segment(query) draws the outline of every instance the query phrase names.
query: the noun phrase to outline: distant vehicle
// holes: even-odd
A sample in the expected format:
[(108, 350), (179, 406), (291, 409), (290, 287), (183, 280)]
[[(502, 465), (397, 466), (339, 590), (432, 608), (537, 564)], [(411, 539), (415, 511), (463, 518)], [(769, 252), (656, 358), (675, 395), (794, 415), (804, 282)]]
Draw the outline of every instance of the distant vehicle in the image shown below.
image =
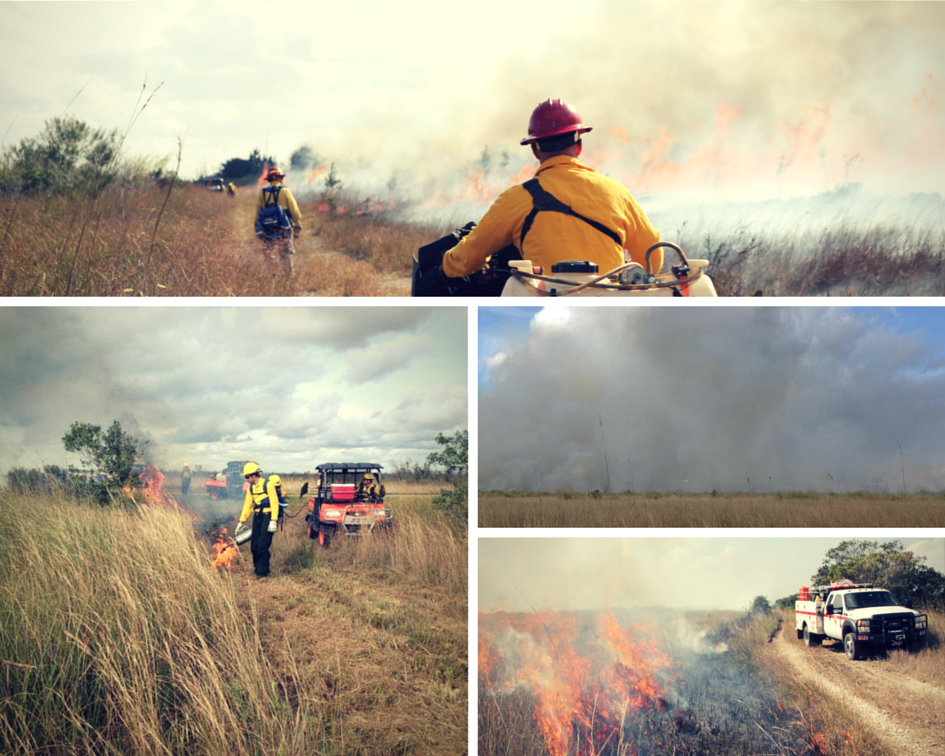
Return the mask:
[[(327, 548), (333, 536), (340, 534), (347, 536), (361, 536), (369, 534), (376, 528), (388, 528), (392, 526), (393, 514), (384, 501), (386, 492), (380, 477), (382, 466), (374, 463), (344, 462), (317, 465), (316, 494), (308, 499), (308, 512), (306, 516), (309, 538)], [(366, 475), (372, 476), (373, 485), (366, 485)]]
[(215, 178), (211, 179), (207, 179), (204, 185), (212, 191), (217, 191), (222, 192), (226, 191), (226, 187), (222, 178)]
[(230, 461), (224, 470), (214, 476), (206, 477), (204, 485), (211, 500), (237, 498), (242, 498), (248, 485), (242, 475), (242, 470), (247, 461)]

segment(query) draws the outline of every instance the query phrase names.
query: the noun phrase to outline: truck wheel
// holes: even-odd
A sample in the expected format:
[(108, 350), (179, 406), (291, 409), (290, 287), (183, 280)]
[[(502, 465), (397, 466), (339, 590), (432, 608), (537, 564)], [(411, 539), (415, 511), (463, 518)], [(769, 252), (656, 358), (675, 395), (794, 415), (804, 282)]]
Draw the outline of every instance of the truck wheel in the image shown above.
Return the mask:
[(210, 491), (209, 494), (209, 498), (212, 500), (217, 500), (220, 498), (218, 492), (216, 491)]
[(817, 647), (821, 645), (821, 640), (819, 635), (811, 633), (808, 625), (805, 625), (803, 629), (803, 637), (805, 644), (809, 647)]
[(330, 543), (331, 537), (331, 533), (328, 527), (323, 526), (319, 529), (317, 538), (319, 545), (323, 548), (328, 548)]
[(308, 525), (308, 535), (309, 539), (314, 540), (318, 539), (318, 531), (315, 530), (313, 525), (310, 522)]
[(797, 629), (796, 631), (797, 635), (797, 639), (799, 640), (803, 639), (804, 635), (804, 631), (801, 629)]
[(860, 645), (857, 640), (855, 633), (851, 631), (846, 634), (843, 639), (843, 644), (845, 653), (848, 659), (853, 660), (858, 660), (862, 657)]

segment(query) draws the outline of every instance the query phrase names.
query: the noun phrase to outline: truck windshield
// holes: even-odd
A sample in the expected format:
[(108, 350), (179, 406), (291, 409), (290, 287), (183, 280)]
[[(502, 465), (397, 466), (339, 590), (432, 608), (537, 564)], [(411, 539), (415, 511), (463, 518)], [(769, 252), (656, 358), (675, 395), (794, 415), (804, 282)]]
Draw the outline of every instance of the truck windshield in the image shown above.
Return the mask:
[(848, 609), (854, 609), (887, 606), (900, 606), (889, 591), (869, 591), (871, 592), (853, 593), (845, 595), (846, 605)]

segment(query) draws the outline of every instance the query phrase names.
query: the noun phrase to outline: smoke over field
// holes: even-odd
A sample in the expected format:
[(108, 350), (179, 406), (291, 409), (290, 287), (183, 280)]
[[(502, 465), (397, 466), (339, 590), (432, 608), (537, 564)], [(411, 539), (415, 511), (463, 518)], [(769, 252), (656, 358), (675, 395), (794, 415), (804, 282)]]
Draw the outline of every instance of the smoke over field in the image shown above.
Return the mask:
[[(780, 491), (796, 489), (893, 491), (941, 490), (945, 484), (942, 462), (943, 356), (930, 338), (942, 320), (937, 308), (908, 311), (908, 327), (886, 311), (828, 308), (553, 308), (480, 310), (479, 488), (483, 490), (574, 491)], [(928, 318), (919, 326), (910, 317)]]
[[(476, 220), (502, 189), (530, 177), (536, 164), (527, 148), (519, 147), (532, 107), (550, 96), (569, 100), (595, 130), (585, 138), (584, 161), (624, 183), (654, 211), (661, 229), (720, 200), (771, 200), (818, 195), (861, 182), (874, 197), (945, 191), (945, 125), (940, 101), (945, 68), (935, 50), (945, 28), (945, 9), (938, 3), (700, 2), (668, 4), (602, 2), (576, 15), (561, 8), (557, 12), (566, 24), (528, 19), (534, 25), (528, 46), (510, 48), (479, 61), (479, 73), (435, 93), (417, 91), (406, 108), (403, 98), (379, 98), (359, 113), (354, 127), (329, 133), (316, 127), (311, 140), (323, 154), (344, 156), (338, 166), (351, 183), (409, 204), (411, 214)], [(730, 221), (737, 208), (713, 204), (712, 212)], [(447, 60), (461, 66), (462, 44)], [(844, 207), (869, 207), (846, 196)]]

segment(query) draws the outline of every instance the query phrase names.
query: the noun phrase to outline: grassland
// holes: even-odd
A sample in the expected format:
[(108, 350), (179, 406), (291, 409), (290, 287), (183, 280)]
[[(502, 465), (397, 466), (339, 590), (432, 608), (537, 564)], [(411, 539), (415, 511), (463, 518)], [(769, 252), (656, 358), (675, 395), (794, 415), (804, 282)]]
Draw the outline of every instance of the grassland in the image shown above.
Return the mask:
[[(300, 203), (305, 228), (296, 243), (295, 277), (287, 278), (278, 263), (269, 260), (254, 236), (255, 188), (241, 188), (236, 199), (191, 184), (163, 185), (140, 175), (120, 178), (93, 200), (87, 197), (0, 195), (0, 296), (408, 296), (412, 254), (420, 246), (443, 235), (451, 228), (408, 223), (356, 199), (332, 211), (318, 194)], [(850, 228), (839, 225), (816, 236), (771, 235), (675, 238), (692, 257), (706, 257), (712, 262), (709, 271), (721, 296), (945, 296), (945, 242), (940, 233), (915, 229)]]
[(429, 505), (430, 496), (400, 497), (396, 507), (397, 525), (387, 537), (354, 540), (336, 539), (329, 550), (319, 550), (305, 536), (301, 518), (291, 520), (273, 541), (273, 577), (254, 580), (248, 546), (230, 571), (211, 566), (212, 547), (203, 534), (208, 525), (171, 509), (145, 507), (118, 512), (55, 497), (0, 495), (0, 659), (6, 691), (0, 699), (0, 752), (7, 754), (381, 754), (465, 753), (467, 742), (467, 547), (464, 534), (453, 531)]
[(634, 528), (673, 527), (724, 528), (771, 527), (794, 528), (836, 527), (945, 527), (945, 496), (897, 496), (863, 493), (841, 494), (818, 494), (807, 492), (790, 492), (771, 494), (689, 494), (673, 493), (571, 494), (480, 491), (478, 497), (478, 523), (480, 527), (606, 528), (611, 527)]
[(296, 244), (295, 276), (287, 279), (278, 261), (269, 259), (253, 232), (256, 190), (244, 188), (236, 199), (192, 185), (161, 186), (140, 177), (111, 186), (96, 198), (0, 196), (0, 296), (408, 296), (412, 254), (420, 246), (446, 231), (389, 221), (378, 215), (326, 211), (317, 200), (301, 203), (304, 229)]
[[(945, 613), (929, 612), (930, 638), (926, 647), (914, 654), (896, 650), (854, 663), (827, 647), (808, 649), (795, 638), (793, 610), (748, 614), (734, 612), (650, 610), (652, 624), (635, 626), (644, 636), (657, 640), (659, 652), (672, 660), (670, 668), (658, 678), (664, 697), (623, 715), (616, 733), (607, 723), (607, 699), (569, 695), (564, 673), (549, 689), (558, 700), (589, 708), (590, 717), (573, 716), (574, 735), (564, 756), (590, 751), (601, 756), (662, 756), (669, 753), (696, 756), (743, 756), (747, 754), (777, 754), (797, 756), (928, 756), (945, 753), (940, 727), (945, 717)], [(547, 756), (550, 752), (534, 716), (539, 707), (535, 692), (524, 684), (498, 691), (490, 681), (479, 680), (479, 756), (515, 753), (524, 756)], [(694, 652), (688, 643), (681, 645), (671, 629), (680, 622), (703, 633), (709, 645), (724, 644), (727, 650)], [(798, 651), (811, 675), (800, 675), (785, 648)], [(824, 679), (839, 683), (843, 693), (839, 698), (821, 684)], [(877, 728), (892, 718), (900, 731)], [(593, 677), (583, 676), (583, 684), (593, 690)], [(541, 627), (559, 627), (548, 616)], [(556, 646), (567, 647), (563, 638)]]

